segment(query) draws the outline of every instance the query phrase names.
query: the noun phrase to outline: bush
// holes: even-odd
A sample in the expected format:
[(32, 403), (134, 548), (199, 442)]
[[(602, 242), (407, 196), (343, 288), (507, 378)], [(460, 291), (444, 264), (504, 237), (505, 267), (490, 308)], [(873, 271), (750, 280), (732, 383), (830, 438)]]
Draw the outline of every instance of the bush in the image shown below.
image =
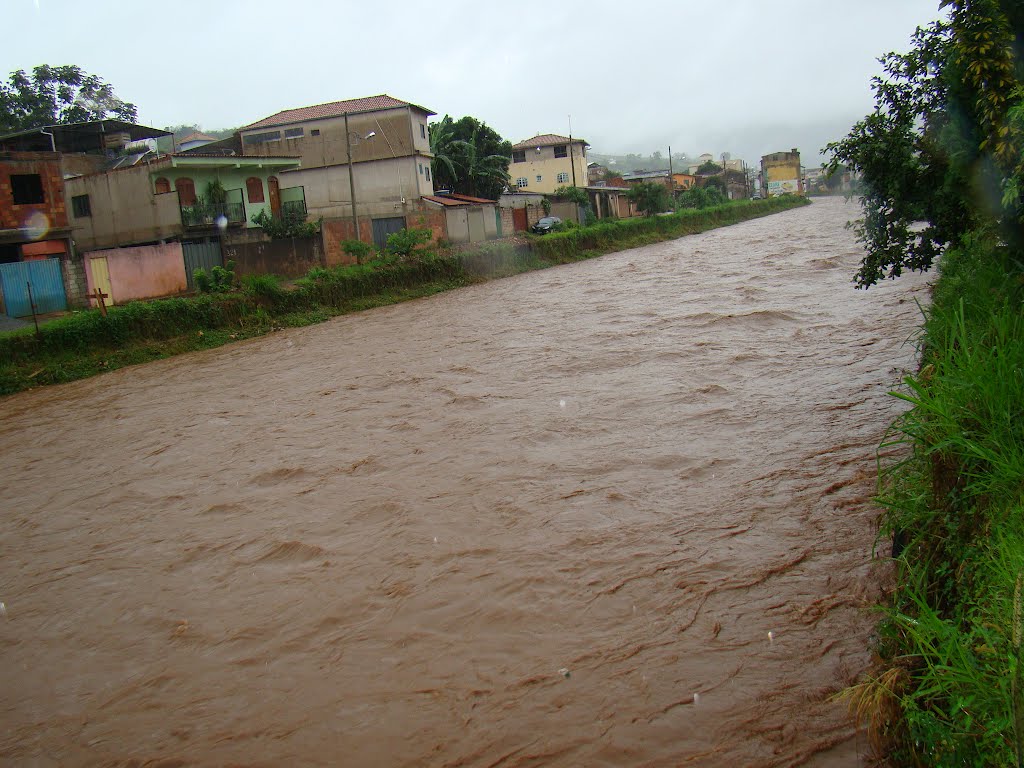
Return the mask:
[(402, 257), (408, 259), (418, 246), (428, 243), (432, 238), (432, 230), (425, 228), (405, 228), (387, 236), (387, 251)]
[(195, 269), (193, 273), (194, 282), (201, 293), (223, 293), (232, 290), (235, 286), (235, 279), (234, 270), (236, 265), (234, 261), (228, 261), (225, 268), (215, 264), (210, 273), (200, 268)]
[(343, 251), (348, 255), (355, 258), (357, 264), (362, 264), (373, 252), (373, 247), (363, 241), (350, 239), (342, 241), (341, 246)]

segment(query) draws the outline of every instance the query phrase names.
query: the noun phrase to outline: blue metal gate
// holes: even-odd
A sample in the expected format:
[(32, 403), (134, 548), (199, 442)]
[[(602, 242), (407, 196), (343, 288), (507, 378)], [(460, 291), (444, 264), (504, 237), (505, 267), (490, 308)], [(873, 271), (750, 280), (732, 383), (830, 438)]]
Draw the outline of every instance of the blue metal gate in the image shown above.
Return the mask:
[(209, 274), (214, 266), (223, 266), (222, 248), (219, 239), (210, 239), (202, 241), (182, 241), (182, 248), (188, 288), (191, 292), (196, 290), (193, 272), (199, 267)]
[(24, 317), (32, 314), (32, 306), (29, 299), (29, 285), (36, 313), (41, 314), (67, 310), (66, 296), (59, 258), (37, 260), (0, 264), (0, 286), (3, 292), (5, 312), (10, 317)]
[(406, 227), (405, 217), (388, 217), (390, 218), (372, 219), (372, 234), (374, 243), (379, 250), (384, 250), (387, 244), (387, 236), (400, 231)]

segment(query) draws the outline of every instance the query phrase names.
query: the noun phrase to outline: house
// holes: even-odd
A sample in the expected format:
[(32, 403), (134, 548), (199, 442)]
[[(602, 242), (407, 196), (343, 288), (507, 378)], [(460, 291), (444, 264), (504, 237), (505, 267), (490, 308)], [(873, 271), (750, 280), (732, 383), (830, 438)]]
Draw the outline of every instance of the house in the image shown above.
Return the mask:
[(434, 194), (430, 166), (432, 157), (426, 123), (434, 111), (384, 94), (285, 110), (245, 126), (239, 131), (242, 154), (246, 157), (293, 155), (300, 159), (299, 167), (282, 172), (279, 178), (282, 187), (303, 188), (310, 218), (324, 218), (325, 242), (330, 242), (327, 263), (339, 263), (342, 258), (335, 245), (353, 237), (383, 247), (389, 234), (407, 226), (407, 217), (424, 210), (423, 198)]
[(545, 198), (542, 194), (538, 193), (518, 191), (506, 191), (499, 198), (498, 202), (503, 224), (503, 233), (510, 234), (517, 232), (526, 231), (541, 218), (546, 215), (543, 207)]
[(588, 184), (592, 185), (598, 182), (603, 181), (608, 170), (606, 166), (603, 166), (595, 162), (587, 164), (587, 176)]
[(218, 141), (216, 137), (198, 132), (193, 132), (177, 140), (175, 151), (177, 153), (183, 152), (195, 149), (212, 143)]
[(761, 158), (761, 174), (763, 185), (769, 197), (785, 194), (804, 194), (804, 189), (799, 151), (794, 147), (790, 152), (778, 152), (766, 155)]
[(508, 171), (518, 191), (548, 194), (563, 186), (586, 186), (588, 182), (586, 151), (588, 145), (586, 141), (553, 134), (542, 134), (513, 145), (512, 162)]
[(627, 197), (630, 187), (626, 185), (614, 186), (608, 183), (597, 186), (588, 186), (586, 189), (594, 215), (599, 219), (610, 218), (625, 218), (636, 215), (636, 205)]
[(438, 206), (445, 213), (445, 231), (447, 239), (454, 243), (480, 242), (491, 239), (502, 237), (505, 229), (497, 201), (479, 198), (453, 193), (424, 196), (423, 200), (430, 206)]
[(691, 188), (695, 185), (697, 180), (695, 175), (680, 173), (673, 173), (672, 177), (675, 190), (687, 190)]
[(30, 315), (35, 311), (42, 313), (66, 310), (66, 265), (73, 251), (71, 241), (60, 154), (53, 152), (1, 152), (0, 157), (0, 303), (3, 313), (15, 317)]
[(627, 186), (634, 186), (640, 183), (653, 183), (662, 185), (666, 187), (671, 191), (674, 187), (674, 180), (668, 170), (655, 170), (653, 171), (635, 171), (631, 173), (623, 174), (622, 177)]
[(4, 313), (15, 316), (64, 310), (70, 304), (84, 304), (87, 281), (81, 250), (73, 238), (75, 218), (90, 216), (89, 201), (68, 193), (65, 180), (76, 175), (100, 172), (105, 168), (123, 164), (148, 153), (148, 146), (136, 151), (139, 142), (169, 135), (166, 131), (116, 120), (102, 120), (71, 124), (43, 126), (0, 136), (0, 283), (2, 287)]
[[(82, 252), (89, 293), (98, 288), (108, 295), (108, 304), (166, 295), (194, 288), (194, 269), (223, 265), (225, 247), (236, 245), (243, 251), (236, 272), (241, 275), (265, 270), (265, 259), (255, 265), (245, 258), (246, 245), (265, 239), (253, 218), (262, 212), (281, 214), (287, 210), (305, 219), (304, 189), (282, 187), (277, 178), (282, 172), (299, 166), (296, 157), (267, 157), (251, 158), (217, 155), (189, 154), (157, 156), (144, 164), (67, 178), (64, 185), (75, 206), (70, 221), (77, 249)], [(307, 256), (294, 270), (303, 274), (316, 260)], [(122, 266), (130, 258), (134, 267)]]

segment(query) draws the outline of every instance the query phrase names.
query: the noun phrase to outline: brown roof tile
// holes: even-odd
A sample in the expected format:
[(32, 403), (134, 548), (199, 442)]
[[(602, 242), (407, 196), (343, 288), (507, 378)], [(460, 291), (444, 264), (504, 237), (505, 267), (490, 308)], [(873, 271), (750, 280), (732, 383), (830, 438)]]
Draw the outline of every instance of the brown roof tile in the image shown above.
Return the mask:
[(282, 111), (239, 129), (243, 131), (292, 123), (340, 116), (346, 113), (352, 114), (410, 106), (423, 111), (430, 115), (436, 114), (422, 107), (383, 94), (375, 96), (332, 102)]
[[(513, 145), (513, 149), (523, 149), (537, 147), (566, 144), (570, 141), (568, 137), (555, 134), (541, 134)], [(573, 144), (588, 144), (585, 140), (575, 137), (571, 140)]]

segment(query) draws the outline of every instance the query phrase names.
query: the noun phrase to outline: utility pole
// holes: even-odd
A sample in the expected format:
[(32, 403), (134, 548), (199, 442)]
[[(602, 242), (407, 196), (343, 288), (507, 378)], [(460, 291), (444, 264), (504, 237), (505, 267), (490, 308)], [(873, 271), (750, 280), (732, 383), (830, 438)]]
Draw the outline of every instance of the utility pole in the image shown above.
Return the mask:
[(571, 119), (571, 115), (568, 116), (569, 132), (569, 156), (572, 175), (572, 181), (573, 187), (577, 187), (573, 149)]
[(347, 110), (344, 114), (344, 122), (346, 138), (347, 157), (349, 168), (349, 174), (353, 229), (355, 240), (360, 240), (360, 236), (357, 216), (353, 166), (352, 157), (351, 137), (349, 129), (349, 116)]
[(671, 146), (669, 144), (668, 148), (669, 170), (669, 187), (670, 191), (675, 192), (675, 186), (674, 179), (673, 175), (672, 156)]

